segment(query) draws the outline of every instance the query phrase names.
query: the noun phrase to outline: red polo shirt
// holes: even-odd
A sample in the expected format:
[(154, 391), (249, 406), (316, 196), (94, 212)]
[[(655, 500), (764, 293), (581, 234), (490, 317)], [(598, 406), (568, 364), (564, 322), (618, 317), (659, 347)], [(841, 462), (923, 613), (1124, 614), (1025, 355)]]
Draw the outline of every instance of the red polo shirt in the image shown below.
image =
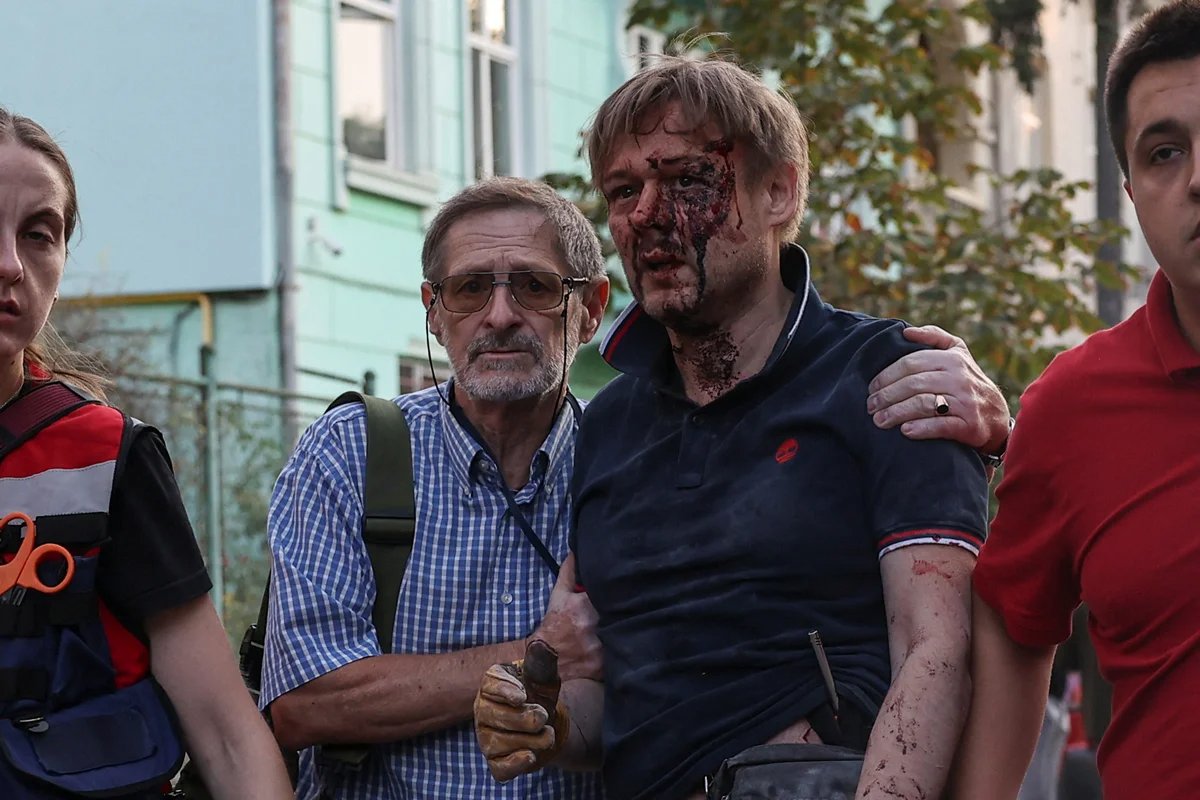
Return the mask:
[(1161, 271), (1153, 280), (1146, 305), (1127, 320), (1059, 356), (1025, 394), (1009, 452), (1005, 477), (998, 489), (999, 511), (974, 573), (975, 591), (1003, 617), (1009, 634), (1018, 643), (1043, 646), (1061, 643), (1069, 635), (1072, 610), (1083, 600), (1090, 608), (1089, 626), (1103, 675), (1114, 685), (1113, 720), (1098, 752), (1106, 800), (1194, 799), (1200, 785), (1200, 419), (1200, 354), (1184, 339), (1172, 305), (1170, 285)]

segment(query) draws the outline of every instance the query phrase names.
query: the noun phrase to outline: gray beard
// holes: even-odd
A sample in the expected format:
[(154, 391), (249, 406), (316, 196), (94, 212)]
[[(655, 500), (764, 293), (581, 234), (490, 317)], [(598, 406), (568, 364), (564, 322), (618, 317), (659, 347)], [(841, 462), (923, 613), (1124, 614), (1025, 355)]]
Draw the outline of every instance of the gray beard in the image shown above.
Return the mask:
[[(509, 403), (543, 396), (553, 391), (563, 378), (563, 352), (557, 348), (547, 348), (533, 334), (517, 333), (509, 335), (489, 335), (475, 340), (468, 346), (466, 356), (453, 364), (456, 384), (471, 397), (488, 402)], [(476, 367), (476, 360), (480, 353), (493, 348), (519, 346), (534, 356), (536, 366), (531, 374), (523, 374), (523, 368), (502, 363), (484, 373)], [(578, 336), (572, 336), (568, 325), (567, 353), (571, 360), (578, 345)]]

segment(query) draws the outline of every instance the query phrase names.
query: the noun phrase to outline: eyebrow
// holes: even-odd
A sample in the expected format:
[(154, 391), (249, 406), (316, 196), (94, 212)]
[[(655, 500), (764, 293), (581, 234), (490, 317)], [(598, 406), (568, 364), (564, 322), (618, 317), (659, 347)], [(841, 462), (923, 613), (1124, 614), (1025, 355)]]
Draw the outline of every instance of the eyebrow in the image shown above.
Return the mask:
[(42, 207), (28, 215), (27, 219), (32, 220), (47, 218), (54, 222), (65, 224), (65, 220), (62, 212), (55, 208), (51, 207)]
[[(651, 157), (642, 159), (648, 162), (653, 162), (652, 169), (659, 170), (666, 168), (673, 168), (693, 162), (703, 160), (703, 154), (688, 153), (667, 157)], [(631, 176), (631, 170), (619, 168), (605, 172), (602, 178), (602, 184), (615, 179), (623, 179)]]
[(674, 166), (683, 163), (692, 158), (695, 157), (691, 155), (681, 155), (678, 156), (656, 159), (659, 164), (666, 166)]
[(1153, 136), (1163, 134), (1186, 132), (1187, 126), (1180, 120), (1173, 117), (1158, 120), (1139, 131), (1135, 141), (1135, 148), (1139, 146), (1147, 139)]

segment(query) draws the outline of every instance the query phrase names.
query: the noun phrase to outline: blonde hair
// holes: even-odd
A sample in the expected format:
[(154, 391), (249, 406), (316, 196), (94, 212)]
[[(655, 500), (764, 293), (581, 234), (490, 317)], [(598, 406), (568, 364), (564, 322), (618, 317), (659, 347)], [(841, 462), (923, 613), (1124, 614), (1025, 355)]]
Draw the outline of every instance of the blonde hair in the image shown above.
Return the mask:
[(599, 190), (602, 173), (620, 137), (647, 133), (670, 103), (678, 103), (686, 124), (692, 131), (714, 122), (723, 135), (748, 148), (749, 180), (758, 181), (772, 168), (782, 164), (791, 164), (796, 170), (798, 202), (795, 216), (782, 231), (785, 241), (795, 237), (806, 208), (809, 174), (808, 131), (794, 102), (784, 93), (769, 89), (757, 76), (722, 56), (699, 60), (688, 57), (665, 55), (629, 79), (600, 106), (585, 136), (593, 183)]
[(26, 379), (45, 380), (62, 380), (80, 389), (100, 401), (108, 403), (106, 391), (113, 383), (96, 359), (73, 349), (67, 345), (48, 321), (42, 329), (24, 351), (24, 374)]

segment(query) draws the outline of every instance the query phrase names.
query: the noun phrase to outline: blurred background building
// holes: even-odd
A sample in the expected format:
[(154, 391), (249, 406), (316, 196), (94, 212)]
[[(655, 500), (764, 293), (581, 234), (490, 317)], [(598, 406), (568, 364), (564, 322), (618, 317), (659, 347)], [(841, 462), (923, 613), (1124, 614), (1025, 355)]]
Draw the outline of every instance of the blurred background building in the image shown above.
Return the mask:
[[(101, 353), (120, 376), (115, 394), (123, 406), (166, 429), (185, 491), (230, 618), (244, 618), (261, 584), (266, 492), (298, 431), (335, 395), (355, 387), (387, 396), (428, 386), (449, 373), (436, 341), (430, 369), (420, 293), (423, 230), (442, 201), (481, 176), (583, 172), (579, 134), (595, 107), (636, 68), (638, 51), (662, 48), (662, 36), (627, 29), (625, 0), (169, 0), (101, 1), (33, 0), (0, 5), (0, 31), (4, 31), (0, 103), (45, 125), (64, 147), (77, 171), (83, 226), (72, 248), (56, 323), (69, 337)], [(593, 355), (572, 382), (583, 395), (591, 395), (607, 377)]]

